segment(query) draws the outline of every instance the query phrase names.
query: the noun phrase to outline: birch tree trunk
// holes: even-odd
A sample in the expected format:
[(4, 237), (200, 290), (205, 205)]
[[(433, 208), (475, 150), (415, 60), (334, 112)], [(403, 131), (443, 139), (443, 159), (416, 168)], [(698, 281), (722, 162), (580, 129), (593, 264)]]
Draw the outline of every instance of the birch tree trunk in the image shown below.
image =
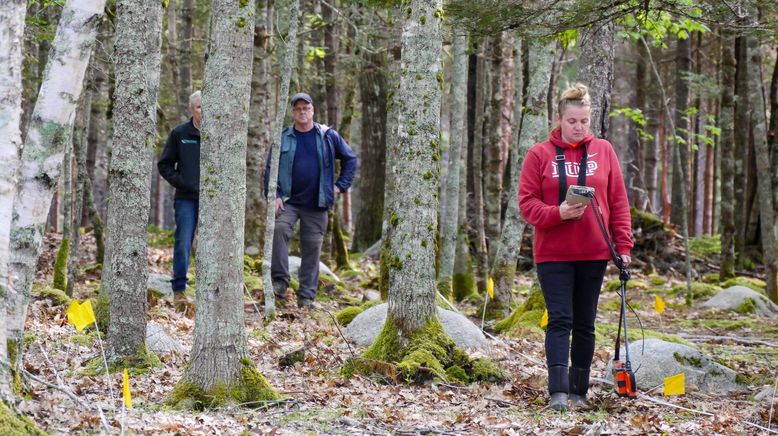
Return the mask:
[(720, 142), (721, 158), (720, 166), (721, 182), (720, 221), (721, 243), (721, 259), (720, 280), (725, 280), (735, 276), (735, 193), (734, 189), (735, 169), (734, 96), (736, 70), (734, 48), (735, 42), (732, 34), (725, 31), (722, 35), (721, 68), (721, 82), (722, 86), (720, 122), (721, 130)]
[(368, 248), (381, 238), (382, 226), (384, 213), (385, 177), (386, 173), (387, 101), (388, 87), (386, 54), (364, 50), (362, 57), (362, 68), (359, 78), (359, 93), (362, 103), (362, 108), (359, 192), (360, 200), (357, 207), (354, 234), (354, 250), (362, 251)]
[(115, 63), (116, 86), (114, 95), (112, 156), (109, 169), (106, 255), (103, 269), (102, 284), (103, 290), (110, 299), (110, 307), (107, 354), (110, 360), (129, 366), (142, 365), (147, 353), (145, 348), (147, 297), (147, 224), (149, 219), (151, 163), (155, 140), (157, 98), (160, 78), (161, 39), (163, 12), (161, 3), (157, 0), (125, 0), (117, 2), (117, 31), (114, 57)]
[(258, 255), (263, 235), (264, 223), (263, 219), (266, 215), (266, 204), (263, 195), (262, 179), (266, 161), (265, 161), (271, 142), (270, 134), (273, 130), (272, 101), (271, 82), (273, 21), (271, 0), (262, 0), (257, 2), (257, 13), (253, 49), (253, 70), (251, 84), (251, 99), (246, 160), (246, 199), (244, 243), (248, 255)]
[(760, 227), (762, 247), (766, 269), (766, 284), (765, 293), (773, 302), (778, 303), (778, 247), (776, 243), (776, 231), (773, 202), (772, 170), (767, 140), (768, 134), (767, 130), (766, 107), (764, 97), (761, 72), (761, 53), (759, 39), (752, 36), (747, 41), (749, 56), (750, 66), (754, 67), (753, 72), (749, 74), (749, 104), (751, 108), (751, 115), (755, 150), (757, 171), (757, 185), (760, 216)]
[(243, 305), (243, 256), (246, 166), (245, 162), (250, 95), (255, 2), (237, 2), (229, 0), (213, 0), (211, 4), (211, 27), (204, 77), (203, 100), (203, 137), (200, 162), (201, 179), (200, 186), (199, 246), (197, 252), (197, 305), (193, 346), (190, 360), (184, 374), (171, 394), (180, 406), (184, 400), (194, 400), (196, 408), (215, 407), (228, 402), (244, 403), (277, 399), (276, 395), (251, 361), (246, 345), (245, 316)]
[(65, 145), (70, 139), (75, 107), (83, 87), (83, 79), (95, 37), (97, 27), (102, 16), (106, 0), (70, 0), (65, 5), (52, 46), (50, 61), (46, 66), (44, 78), (29, 125), (22, 154), (18, 188), (14, 201), (13, 220), (11, 226), (9, 271), (12, 278), (12, 284), (6, 300), (8, 317), (6, 323), (9, 339), (17, 341), (21, 338), (38, 257), (40, 252), (46, 218), (59, 175)]
[[(21, 0), (11, 0), (4, 3), (0, 10), (0, 295), (5, 295), (10, 292), (9, 271), (8, 267), (13, 204), (19, 164), (18, 154), (22, 148), (22, 141), (20, 127), (22, 112), (22, 76), (23, 56), (22, 51), (25, 22), (26, 2)], [(8, 361), (6, 333), (5, 328), (0, 328), (0, 400), (9, 401), (13, 398)], [(0, 327), (6, 324), (6, 310), (0, 310)]]
[(450, 118), (450, 133), (449, 158), (447, 176), (445, 183), (446, 200), (446, 208), (440, 220), (443, 228), (440, 233), (441, 248), (440, 263), (438, 278), (438, 288), (442, 294), (448, 297), (452, 294), (452, 284), (454, 269), (459, 222), (460, 201), (460, 175), (461, 151), (466, 140), (466, 117), (467, 103), (466, 98), (467, 76), (467, 36), (463, 34), (455, 34), (452, 49), (451, 84), (452, 100)]
[(613, 81), (613, 69), (615, 25), (610, 21), (599, 27), (592, 26), (582, 37), (581, 50), (579, 57), (578, 78), (582, 83), (588, 86), (591, 99), (591, 116), (590, 123), (591, 133), (600, 138), (608, 138), (609, 130), (611, 92)]
[(285, 43), (285, 50), (281, 64), (281, 82), (277, 100), (281, 108), (277, 110), (272, 139), (273, 143), (268, 189), (265, 234), (263, 261), (263, 280), (265, 311), (265, 320), (272, 320), (275, 316), (275, 297), (272, 285), (271, 268), (273, 236), (275, 227), (275, 207), (278, 173), (278, 164), (280, 156), (281, 140), (284, 119), (286, 112), (292, 69), (292, 64), (295, 60), (297, 45), (296, 39), (299, 24), (300, 6), (300, 0), (292, 0), (289, 18), (289, 26)]

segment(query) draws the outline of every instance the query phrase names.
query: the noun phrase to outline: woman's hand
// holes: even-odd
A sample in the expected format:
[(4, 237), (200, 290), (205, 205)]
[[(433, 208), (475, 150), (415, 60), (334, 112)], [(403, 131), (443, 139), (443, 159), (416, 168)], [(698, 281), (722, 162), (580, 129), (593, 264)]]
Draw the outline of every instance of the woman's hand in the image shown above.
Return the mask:
[(581, 203), (573, 205), (568, 204), (565, 200), (559, 207), (560, 216), (562, 220), (575, 220), (580, 219), (586, 209), (586, 205)]
[(624, 265), (624, 267), (628, 267), (631, 263), (631, 256), (626, 254), (621, 254), (620, 257)]

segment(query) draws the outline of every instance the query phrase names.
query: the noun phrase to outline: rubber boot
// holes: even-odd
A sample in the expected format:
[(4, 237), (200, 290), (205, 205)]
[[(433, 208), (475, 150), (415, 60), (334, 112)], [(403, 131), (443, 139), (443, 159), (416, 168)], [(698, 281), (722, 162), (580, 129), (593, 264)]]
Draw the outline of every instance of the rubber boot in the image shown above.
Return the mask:
[(586, 398), (589, 386), (590, 369), (584, 369), (572, 367), (569, 370), (569, 399), (573, 408), (584, 408), (588, 406), (588, 403)]
[(548, 369), (548, 386), (550, 395), (549, 408), (558, 411), (568, 411), (568, 403), (569, 381), (568, 368), (564, 366), (556, 366)]

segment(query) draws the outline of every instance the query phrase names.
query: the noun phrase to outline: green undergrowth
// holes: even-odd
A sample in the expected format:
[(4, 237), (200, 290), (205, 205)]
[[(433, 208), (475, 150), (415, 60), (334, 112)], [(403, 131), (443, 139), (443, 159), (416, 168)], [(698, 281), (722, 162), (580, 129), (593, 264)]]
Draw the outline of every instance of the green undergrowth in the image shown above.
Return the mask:
[(267, 380), (256, 368), (250, 358), (244, 358), (240, 360), (242, 365), (238, 379), (233, 383), (216, 382), (210, 389), (205, 390), (188, 380), (186, 376), (177, 383), (166, 402), (170, 406), (176, 409), (201, 411), (227, 405), (240, 405), (244, 407), (257, 408), (282, 399), (280, 395), (272, 388)]
[[(601, 303), (599, 306), (599, 310), (603, 312), (608, 312), (619, 313), (621, 306), (621, 299), (616, 299), (605, 303)], [(645, 307), (641, 302), (632, 300), (633, 301), (628, 301), (629, 306), (635, 310), (641, 310)]]
[(713, 258), (721, 254), (721, 243), (720, 234), (713, 235), (703, 235), (689, 239), (689, 250), (693, 253), (706, 258)]
[(518, 307), (506, 318), (496, 323), (494, 327), (495, 332), (500, 333), (509, 333), (518, 327), (528, 328), (537, 332), (543, 332), (540, 328), (540, 322), (546, 309), (545, 302), (542, 293), (539, 288), (533, 288), (525, 301)]
[[(627, 291), (635, 291), (646, 290), (650, 288), (649, 284), (643, 281), (634, 279), (628, 281), (626, 285)], [(603, 289), (604, 292), (612, 292), (620, 290), (621, 283), (619, 279), (613, 279), (606, 282)]]
[(173, 231), (171, 230), (160, 229), (160, 228), (152, 224), (147, 227), (148, 241), (148, 246), (155, 248), (165, 248), (172, 247), (174, 242)]
[(668, 281), (666, 279), (658, 274), (654, 273), (648, 275), (648, 282), (651, 286), (655, 287), (662, 286)]
[(631, 208), (632, 226), (633, 229), (638, 227), (642, 229), (644, 233), (649, 233), (659, 229), (662, 229), (667, 232), (671, 229), (664, 224), (661, 218), (649, 212), (642, 211), (635, 208)]
[(72, 299), (66, 295), (65, 291), (39, 283), (34, 283), (32, 289), (32, 295), (38, 298), (49, 300), (53, 306), (62, 306), (66, 307), (70, 305), (72, 301)]
[(350, 306), (340, 310), (334, 315), (339, 325), (343, 326), (347, 326), (354, 318), (366, 310), (372, 307), (382, 303), (383, 302), (379, 300), (375, 300), (366, 302), (358, 306)]
[[(698, 299), (711, 297), (719, 293), (722, 289), (721, 287), (710, 283), (694, 282), (691, 285), (693, 298), (696, 300)], [(671, 294), (677, 296), (686, 296), (688, 291), (687, 288), (686, 283), (681, 283), (673, 286), (670, 291)]]
[[(693, 347), (693, 345), (680, 337), (652, 330), (646, 329), (641, 330), (638, 325), (634, 325), (628, 329), (630, 342), (651, 338), (658, 339), (668, 342), (671, 342)], [(612, 345), (616, 337), (618, 327), (616, 321), (613, 324), (595, 323), (596, 342), (600, 345)]]
[(756, 312), (758, 307), (756, 301), (752, 298), (748, 297), (743, 300), (743, 302), (736, 308), (736, 312), (743, 314), (750, 314)]
[(47, 434), (43, 431), (31, 420), (27, 417), (13, 410), (3, 402), (0, 402), (0, 434), (5, 435), (45, 436)]
[(770, 338), (778, 338), (778, 327), (773, 327), (754, 317), (745, 317), (741, 319), (695, 319), (693, 320), (679, 319), (673, 321), (674, 324), (685, 329), (696, 328), (707, 330), (702, 334), (710, 334), (714, 332), (737, 332), (742, 333), (751, 332), (755, 332)]
[(764, 293), (766, 286), (765, 281), (759, 279), (747, 277), (739, 276), (727, 280), (719, 284), (724, 289), (734, 286), (743, 286), (748, 287), (758, 292)]
[(466, 274), (454, 274), (452, 280), (452, 291), (454, 300), (459, 302), (471, 295), (476, 294), (476, 284), (474, 276), (471, 272)]
[(494, 382), (506, 379), (504, 373), (491, 361), (483, 358), (473, 359), (465, 352), (456, 346), (452, 339), (445, 333), (439, 320), (435, 317), (409, 339), (405, 345), (401, 344), (391, 316), (388, 316), (383, 329), (372, 345), (361, 358), (350, 359), (341, 370), (342, 374), (349, 377), (356, 373), (367, 375), (379, 375), (394, 382), (422, 382), (428, 380), (441, 380), (451, 383), (466, 384), (472, 382)]
[[(108, 369), (110, 373), (120, 372), (127, 368), (129, 373), (135, 375), (144, 374), (152, 369), (165, 367), (164, 365), (156, 354), (148, 351), (145, 345), (135, 355), (122, 358), (116, 358), (108, 360)], [(80, 374), (84, 376), (97, 376), (105, 373), (105, 363), (102, 356), (97, 356), (88, 362), (81, 371)]]

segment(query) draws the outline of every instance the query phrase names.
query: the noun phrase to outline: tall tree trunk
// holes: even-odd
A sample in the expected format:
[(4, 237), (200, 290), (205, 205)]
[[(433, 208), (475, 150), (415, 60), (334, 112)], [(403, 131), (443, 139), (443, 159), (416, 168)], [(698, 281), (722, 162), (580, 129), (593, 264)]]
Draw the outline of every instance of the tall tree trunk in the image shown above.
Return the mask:
[[(659, 213), (662, 202), (657, 192), (658, 174), (658, 164), (660, 127), (659, 118), (664, 113), (660, 99), (659, 93), (651, 92), (648, 96), (646, 104), (641, 108), (646, 115), (647, 121), (647, 132), (654, 136), (644, 142), (644, 165), (641, 167), (645, 182), (647, 210), (653, 213)], [(656, 82), (654, 76), (649, 74), (645, 78), (645, 82), (649, 89), (654, 89), (653, 87)], [(639, 51), (643, 64), (648, 56), (647, 52), (651, 48), (647, 48), (641, 44), (642, 50)]]
[[(440, 0), (411, 0), (408, 4), (409, 13), (405, 18), (402, 36), (403, 48), (400, 84), (397, 95), (398, 115), (398, 132), (395, 152), (398, 158), (390, 168), (389, 178), (403, 181), (401, 191), (398, 185), (390, 184), (388, 208), (391, 216), (392, 236), (389, 246), (389, 296), (388, 313), (384, 333), (392, 336), (389, 342), (405, 346), (414, 335), (422, 331), (432, 322), (437, 322), (435, 282), (435, 261), (438, 200), (436, 193), (439, 182), (439, 170), (437, 158), (440, 152), (439, 126), (441, 91), (437, 75), (441, 74), (440, 53), (442, 44), (440, 7)], [(387, 359), (382, 342), (377, 340), (373, 351)]]
[(749, 216), (746, 198), (746, 159), (749, 148), (750, 112), (748, 101), (748, 75), (749, 71), (747, 47), (745, 37), (736, 37), (735, 44), (736, 67), (735, 84), (734, 140), (734, 181), (735, 217), (734, 222), (736, 226), (734, 239), (735, 245), (736, 269), (743, 269), (745, 260), (746, 230)]
[(337, 129), (340, 118), (340, 92), (337, 85), (338, 85), (336, 68), (339, 49), (339, 39), (338, 28), (335, 22), (335, 12), (333, 6), (322, 2), (321, 13), (322, 11), (322, 18), (325, 23), (324, 34), (324, 45), (326, 49), (326, 54), (324, 60), (325, 87), (326, 91), (327, 123), (330, 127)]
[(29, 124), (21, 159), (19, 186), (15, 196), (13, 218), (10, 235), (11, 239), (9, 271), (13, 281), (7, 300), (8, 319), (6, 320), (9, 339), (19, 341), (22, 335), (32, 284), (41, 247), (45, 222), (53, 194), (59, 175), (65, 144), (69, 141), (75, 107), (83, 87), (83, 79), (95, 37), (97, 25), (100, 21), (105, 4), (105, 0), (71, 0), (66, 3), (52, 46), (51, 61), (47, 65), (39, 95)]
[[(680, 154), (672, 153), (672, 176), (671, 197), (672, 207), (670, 215), (670, 221), (680, 228), (682, 221), (682, 215), (688, 213), (687, 205), (682, 202), (682, 190), (688, 193), (689, 179), (688, 151), (689, 145), (687, 141), (691, 138), (688, 132), (689, 127), (687, 114), (689, 91), (687, 82), (683, 77), (690, 72), (690, 39), (679, 39), (677, 40), (676, 57), (675, 82), (675, 111), (674, 115), (675, 137), (671, 138), (672, 146), (680, 149)], [(676, 156), (680, 156), (680, 160), (676, 160)]]
[(247, 254), (254, 255), (258, 254), (263, 240), (264, 220), (266, 216), (266, 204), (261, 183), (266, 162), (266, 158), (271, 142), (271, 134), (273, 127), (271, 79), (272, 68), (273, 0), (259, 0), (257, 4), (257, 18), (255, 26), (253, 58), (253, 69), (251, 85), (251, 100), (246, 161), (246, 199), (244, 241)]
[[(179, 62), (178, 66), (179, 68), (177, 90), (177, 102), (186, 102), (187, 107), (189, 95), (193, 92), (192, 87), (192, 50), (193, 28), (194, 6), (194, 0), (182, 0), (180, 16), (181, 28), (181, 38), (179, 39), (178, 48), (179, 54), (178, 58)], [(183, 121), (187, 117), (179, 113)]]
[(263, 278), (265, 313), (265, 318), (271, 321), (275, 316), (275, 296), (273, 292), (271, 272), (272, 247), (275, 224), (275, 204), (282, 132), (284, 118), (286, 113), (285, 108), (288, 97), (292, 72), (292, 64), (295, 60), (297, 45), (296, 41), (299, 23), (300, 5), (300, 0), (292, 0), (292, 5), (289, 15), (289, 26), (285, 43), (283, 57), (281, 63), (281, 83), (277, 98), (282, 109), (277, 110), (272, 139), (273, 143), (268, 187), (265, 234), (263, 265)]
[(485, 42), (480, 45), (476, 63), (475, 96), (475, 121), (473, 127), (473, 139), (468, 151), (469, 155), (468, 187), (472, 202), (468, 202), (468, 221), (472, 224), (470, 236), (471, 243), (475, 246), (476, 282), (479, 290), (486, 290), (488, 275), (488, 255), (485, 230), (483, 182), (483, 148), (486, 140), (484, 136), (486, 123), (486, 103), (488, 94), (485, 88), (488, 83), (486, 72), (485, 49)]
[(580, 81), (589, 87), (592, 107), (590, 123), (591, 132), (596, 136), (602, 138), (609, 138), (609, 120), (611, 93), (613, 81), (613, 68), (615, 25), (611, 20), (599, 27), (592, 26), (582, 37), (581, 51), (579, 57), (578, 76)]
[[(703, 189), (703, 232), (709, 235), (713, 234), (713, 223), (715, 212), (715, 204), (714, 200), (715, 196), (716, 159), (717, 157), (716, 148), (717, 137), (706, 129), (706, 136), (709, 140), (714, 141), (713, 144), (706, 142), (705, 146), (705, 167), (703, 173), (704, 184)], [(717, 110), (718, 102), (712, 98), (708, 98), (708, 109), (709, 113), (719, 115), (720, 111)], [(716, 76), (720, 76), (717, 71)], [(719, 118), (714, 115), (714, 119)]]
[(730, 33), (725, 31), (722, 35), (721, 48), (721, 115), (719, 122), (721, 129), (721, 141), (719, 147), (721, 151), (721, 211), (720, 215), (721, 245), (721, 269), (719, 273), (719, 279), (724, 280), (735, 276), (735, 95), (735, 40)]
[(177, 114), (172, 123), (171, 129), (178, 123), (187, 119), (188, 95), (180, 90), (179, 49), (179, 45), (177, 27), (177, 15), (176, 0), (168, 4), (166, 14), (167, 36), (167, 46), (166, 59), (169, 64), (172, 82), (175, 87)]
[[(110, 104), (108, 93), (108, 74), (109, 66), (102, 54), (103, 50), (95, 50), (93, 54), (95, 65), (92, 78), (89, 82), (89, 89), (91, 104), (89, 119), (89, 128), (87, 138), (87, 149), (86, 166), (89, 179), (95, 184), (106, 184), (101, 165), (103, 161), (101, 158), (107, 145), (108, 126), (107, 117)], [(103, 25), (97, 40), (104, 46), (113, 46), (108, 37), (103, 35), (108, 33)], [(88, 206), (84, 211), (85, 218), (91, 222), (89, 201), (85, 197), (85, 202)], [(96, 205), (97, 210), (102, 210)], [(101, 238), (99, 244), (103, 243)]]
[(142, 365), (146, 357), (147, 263), (147, 224), (149, 219), (151, 162), (156, 129), (156, 110), (160, 76), (161, 38), (163, 11), (159, 0), (125, 0), (117, 3), (117, 32), (114, 58), (115, 62), (116, 87), (114, 97), (112, 154), (109, 171), (109, 182), (107, 226), (108, 231), (106, 261), (103, 268), (102, 287), (110, 300), (110, 309), (108, 335), (108, 357), (115, 362), (125, 362), (126, 366)]
[(446, 208), (440, 220), (442, 228), (440, 234), (441, 247), (440, 264), (438, 279), (438, 287), (442, 294), (448, 297), (452, 294), (452, 284), (456, 255), (458, 232), (460, 204), (460, 175), (461, 151), (466, 140), (466, 116), (467, 104), (466, 100), (467, 74), (467, 36), (460, 34), (455, 34), (452, 47), (451, 84), (452, 99), (450, 117), (450, 132), (449, 158), (447, 176), (445, 183), (446, 200)]
[(766, 270), (766, 284), (765, 293), (773, 302), (778, 303), (778, 250), (773, 200), (772, 170), (767, 140), (768, 135), (767, 128), (766, 109), (761, 71), (761, 53), (759, 39), (752, 36), (747, 38), (747, 43), (749, 55), (749, 65), (753, 67), (753, 72), (749, 67), (749, 105), (751, 109), (751, 118), (753, 129), (754, 142), (756, 159), (757, 173), (758, 205), (759, 203), (761, 240)]
[[(520, 214), (518, 203), (519, 177), (524, 158), (531, 145), (544, 141), (548, 137), (547, 108), (546, 98), (550, 81), (552, 60), (555, 54), (556, 43), (542, 43), (534, 42), (529, 44), (529, 71), (526, 102), (523, 108), (517, 108), (514, 114), (517, 118), (522, 114), (520, 134), (517, 120), (513, 143), (511, 168), (508, 210), (496, 261), (492, 269), (495, 285), (494, 290), (495, 298), (487, 309), (487, 316), (492, 319), (498, 319), (507, 316), (511, 310), (513, 282), (523, 234), (526, 224)], [(521, 94), (517, 90), (516, 101), (522, 101)], [(521, 70), (517, 67), (517, 74)], [(521, 82), (517, 82), (517, 89)]]
[(72, 192), (73, 182), (73, 171), (72, 167), (73, 155), (73, 147), (72, 142), (66, 145), (65, 150), (62, 167), (62, 172), (59, 185), (62, 192), (62, 212), (63, 216), (62, 237), (56, 256), (53, 271), (52, 287), (56, 289), (66, 290), (66, 282), (68, 274), (67, 266), (68, 268), (67, 260), (69, 256), (70, 246), (70, 236), (73, 218)]
[[(643, 148), (644, 140), (638, 132), (639, 126), (633, 122), (629, 122), (628, 145), (626, 156), (623, 163), (626, 169), (625, 174), (625, 182), (630, 205), (642, 210), (645, 208), (645, 201), (644, 164), (644, 159)], [(638, 53), (635, 62), (635, 81), (634, 98), (632, 106), (645, 114), (646, 98), (646, 77), (645, 58), (642, 53), (643, 45), (637, 45)]]
[(250, 96), (253, 34), (254, 30), (254, 3), (225, 0), (213, 0), (211, 6), (211, 30), (204, 76), (203, 102), (203, 135), (200, 164), (201, 175), (200, 192), (201, 212), (199, 218), (199, 248), (197, 252), (197, 305), (193, 346), (190, 360), (184, 374), (172, 393), (174, 399), (181, 400), (187, 397), (201, 403), (198, 407), (215, 407), (228, 402), (246, 403), (278, 399), (278, 397), (254, 365), (247, 350), (243, 301), (243, 256), (246, 168), (245, 160)]
[[(774, 187), (778, 187), (778, 60), (776, 60), (772, 74), (769, 91), (770, 113), (770, 119), (768, 133), (768, 146), (770, 153), (769, 158), (773, 167), (772, 182)], [(778, 189), (773, 194), (773, 202), (778, 217)]]
[(386, 167), (387, 99), (388, 87), (386, 73), (386, 54), (381, 52), (375, 53), (364, 49), (362, 57), (362, 67), (359, 79), (359, 90), (362, 106), (359, 194), (360, 199), (356, 212), (353, 247), (357, 251), (363, 251), (372, 245), (381, 238), (384, 209), (384, 191)]
[[(0, 11), (0, 296), (9, 293), (11, 284), (8, 267), (10, 255), (10, 234), (14, 196), (16, 189), (17, 175), (19, 164), (18, 154), (22, 148), (22, 142), (20, 126), (22, 114), (22, 71), (26, 2), (21, 0), (13, 0), (4, 3)], [(7, 311), (0, 309), (0, 400), (8, 401), (12, 399), (11, 379), (9, 371), (5, 324)]]
[[(82, 217), (82, 212), (86, 198), (85, 186), (87, 182), (88, 175), (86, 169), (87, 134), (89, 127), (89, 117), (91, 109), (91, 92), (87, 91), (83, 95), (81, 103), (76, 113), (73, 137), (73, 152), (76, 164), (75, 191), (75, 203), (73, 215), (75, 219), (70, 234), (70, 247), (67, 266), (68, 272), (66, 290), (67, 295), (72, 297), (77, 275), (81, 233), (80, 228), (83, 222)], [(96, 57), (93, 53), (91, 60), (90, 76), (94, 75)]]
[(487, 268), (491, 265), (500, 237), (502, 184), (503, 176), (501, 169), (505, 166), (502, 160), (501, 133), (502, 103), (503, 98), (501, 86), (502, 41), (501, 34), (489, 38), (487, 50), (488, 61), (484, 62), (486, 77), (485, 84), (485, 101), (483, 135), (483, 157), (484, 161), (481, 167), (483, 172), (483, 208), (484, 230), (489, 254)]

